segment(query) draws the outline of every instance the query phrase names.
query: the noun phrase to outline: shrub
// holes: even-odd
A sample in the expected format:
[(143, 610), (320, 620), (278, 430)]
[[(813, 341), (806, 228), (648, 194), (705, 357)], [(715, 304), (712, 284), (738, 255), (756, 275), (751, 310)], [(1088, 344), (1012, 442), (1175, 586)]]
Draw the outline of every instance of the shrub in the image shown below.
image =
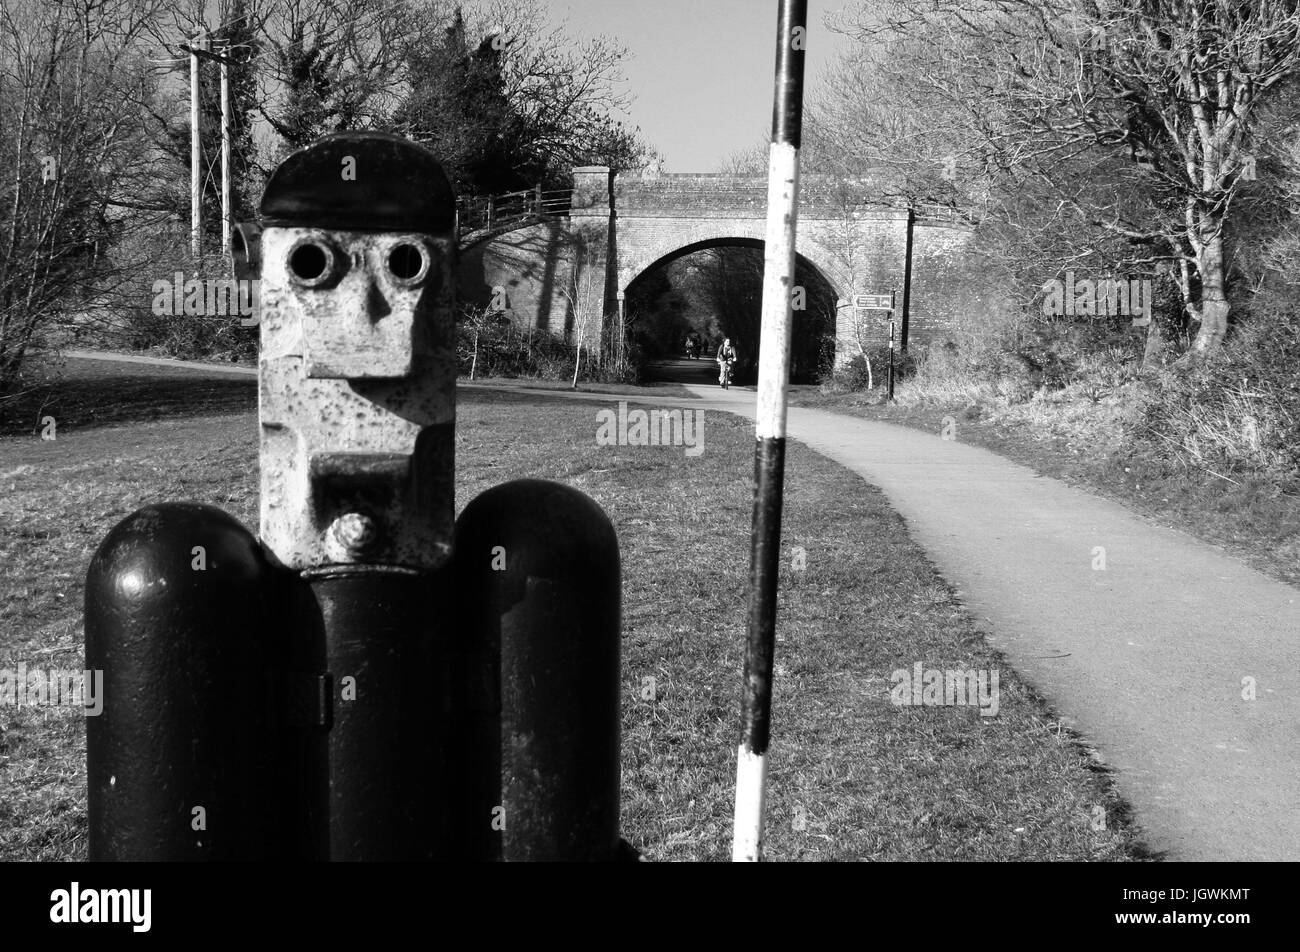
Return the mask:
[(836, 372), (837, 381), (842, 389), (856, 392), (867, 389), (874, 381), (868, 367), (867, 358), (862, 355), (855, 356)]
[[(521, 378), (545, 380), (572, 380), (575, 362), (578, 358), (576, 345), (551, 332), (534, 328), (518, 328), (506, 315), (469, 308), (463, 312), (457, 327), (457, 350), (460, 375), (479, 377)], [(606, 382), (635, 383), (640, 379), (640, 348), (633, 343), (628, 343), (620, 360), (608, 346), (599, 352), (584, 345), (579, 370), (579, 380)]]
[(1157, 379), (1156, 390), (1133, 434), (1135, 443), (1149, 454), (1165, 456), (1178, 467), (1212, 472), (1216, 475), (1264, 476), (1290, 483), (1300, 478), (1300, 444), (1294, 439), (1300, 417), (1300, 311), (1288, 303), (1258, 311), (1234, 335), (1215, 358), (1193, 366), (1165, 372)]
[(958, 404), (974, 405), (982, 399), (991, 398), (994, 394), (993, 376), (978, 355), (983, 352), (963, 353), (952, 341), (941, 344), (913, 345), (910, 349), (903, 368), (906, 385), (895, 392), (899, 403), (906, 406), (933, 404), (947, 405)]
[(122, 252), (146, 258), (147, 262), (136, 262), (127, 277), (102, 306), (105, 316), (93, 328), (105, 343), (134, 350), (149, 351), (180, 359), (199, 360), (235, 360), (256, 359), (259, 333), (256, 326), (242, 326), (243, 315), (170, 315), (154, 313), (154, 282), (161, 280), (174, 285), (178, 272), (184, 282), (196, 278), (204, 282), (226, 280), (233, 276), (223, 255), (212, 255), (192, 260), (185, 244), (174, 235), (159, 235)]

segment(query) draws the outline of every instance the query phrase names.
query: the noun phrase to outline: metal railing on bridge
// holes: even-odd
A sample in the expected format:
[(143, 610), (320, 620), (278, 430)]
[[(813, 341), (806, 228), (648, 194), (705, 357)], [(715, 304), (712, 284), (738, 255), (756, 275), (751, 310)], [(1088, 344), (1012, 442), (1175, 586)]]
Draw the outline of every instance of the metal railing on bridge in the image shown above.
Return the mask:
[[(573, 189), (543, 190), (539, 184), (534, 188), (488, 196), (464, 196), (457, 201), (458, 234), (463, 235), (476, 231), (508, 226), (531, 219), (559, 218), (569, 216)], [(911, 206), (918, 218), (970, 226), (977, 218), (972, 209), (962, 209), (930, 203), (916, 203)], [(710, 200), (726, 205), (727, 201), (747, 200), (753, 197), (753, 190), (724, 187), (710, 193)], [(806, 203), (825, 202), (826, 196), (814, 190), (803, 196)], [(875, 202), (862, 201), (854, 204), (888, 206), (895, 204), (888, 201)]]
[(544, 190), (539, 185), (531, 189), (488, 196), (465, 196), (457, 201), (458, 229), (460, 234), (482, 229), (499, 227), (532, 218), (554, 218), (568, 216), (571, 207), (572, 189)]

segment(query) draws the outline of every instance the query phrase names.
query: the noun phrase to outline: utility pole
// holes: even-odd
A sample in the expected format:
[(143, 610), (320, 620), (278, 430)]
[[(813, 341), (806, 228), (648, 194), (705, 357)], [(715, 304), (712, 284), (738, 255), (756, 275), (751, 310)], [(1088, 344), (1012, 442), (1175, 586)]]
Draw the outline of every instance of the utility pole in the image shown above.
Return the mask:
[(222, 252), (228, 259), (231, 254), (232, 220), (231, 153), (231, 118), (229, 72), (231, 46), (228, 40), (224, 42), (222, 49), (224, 55), (219, 55), (208, 49), (209, 41), (203, 34), (197, 34), (192, 45), (181, 44), (181, 49), (189, 53), (191, 60), (191, 116), (192, 138), (191, 152), (192, 166), (191, 186), (192, 190), (192, 250), (195, 257), (201, 255), (201, 179), (199, 171), (201, 160), (201, 145), (199, 125), (199, 83), (198, 62), (200, 58), (215, 61), (220, 65), (221, 144), (222, 179), (221, 188), (222, 222)]
[(626, 313), (625, 304), (625, 291), (619, 290), (617, 294), (618, 320), (617, 335), (614, 342), (615, 346), (615, 359), (619, 368), (623, 367), (625, 356)]
[(195, 34), (193, 43), (189, 46), (191, 82), (190, 98), (191, 146), (191, 253), (194, 258), (199, 258), (202, 253), (201, 163), (200, 104), (200, 72), (198, 52), (203, 41), (203, 32)]
[(891, 312), (891, 318), (889, 322), (889, 353), (888, 376), (888, 399), (891, 403), (894, 399), (895, 379), (895, 360), (896, 338), (895, 330), (896, 325)]
[(231, 254), (232, 213), (231, 202), (231, 176), (230, 172), (231, 156), (230, 101), (229, 74), (229, 47), (222, 50), (225, 54), (220, 60), (221, 142), (222, 176), (221, 196), (222, 206), (222, 252), (229, 261)]

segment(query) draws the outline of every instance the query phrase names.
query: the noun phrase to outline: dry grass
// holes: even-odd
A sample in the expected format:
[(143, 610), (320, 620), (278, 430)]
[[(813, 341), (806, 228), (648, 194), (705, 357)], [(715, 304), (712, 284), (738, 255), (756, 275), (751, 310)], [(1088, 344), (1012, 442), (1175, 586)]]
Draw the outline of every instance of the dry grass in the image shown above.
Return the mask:
[(1174, 456), (1190, 468), (1210, 469), (1218, 467), (1267, 473), (1279, 473), (1291, 470), (1295, 463), (1294, 440), (1297, 429), (1297, 421), (1293, 412), (1273, 394), (1243, 381), (1240, 386), (1222, 385), (1215, 401), (1208, 403), (1191, 403), (1180, 407), (1166, 420), (1165, 429), (1169, 432), (1156, 435), (1169, 441), (1176, 452)]
[[(807, 549), (807, 570), (783, 569), (768, 854), (775, 860), (1116, 860), (1142, 856), (1108, 776), (989, 648), (876, 489), (796, 444), (790, 450), (784, 544)], [(615, 523), (622, 548), (625, 602), (623, 657), (623, 833), (652, 860), (724, 860), (729, 852), (752, 483), (752, 428), (733, 416), (709, 414), (704, 455), (692, 459), (674, 447), (595, 446), (596, 405), (469, 389), (461, 394), (457, 443), (459, 503), (506, 479), (531, 475), (570, 483), (597, 499)], [(132, 427), (70, 428), (51, 443), (29, 435), (1, 438), (0, 665), (80, 665), (82, 579), (93, 548), (115, 522), (150, 501), (190, 498), (219, 505), (251, 526), (255, 508), (256, 427), (251, 413), (172, 418)], [(0, 859), (81, 859), (85, 849), (84, 722), (58, 710), (0, 707)], [(1000, 668), (999, 716), (982, 718), (972, 707), (897, 707), (890, 703), (890, 673), (921, 660), (927, 667)], [(1103, 830), (1090, 822), (1099, 806), (1109, 820)], [(655, 679), (654, 699), (643, 697), (647, 677)]]

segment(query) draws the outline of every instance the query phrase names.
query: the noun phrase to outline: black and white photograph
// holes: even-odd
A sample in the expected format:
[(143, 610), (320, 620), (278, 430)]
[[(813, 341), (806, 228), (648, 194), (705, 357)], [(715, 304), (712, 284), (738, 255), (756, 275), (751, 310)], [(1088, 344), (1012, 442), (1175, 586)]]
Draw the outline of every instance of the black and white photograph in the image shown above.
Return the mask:
[[(929, 916), (962, 900), (1004, 908), (999, 933), (1253, 941), (1286, 863), (1300, 859), (1300, 0), (0, 0), (0, 877), (14, 937), (214, 939), (246, 895), (243, 934), (335, 938), (338, 895), (385, 929), (422, 929), (478, 893), (488, 925), (510, 906), (495, 863), (562, 864), (523, 891), (599, 909), (623, 935), (652, 908), (644, 863), (698, 867), (656, 885), (672, 903), (758, 907), (833, 901), (920, 940)], [(702, 871), (713, 863), (835, 864), (829, 875), (748, 881)]]

